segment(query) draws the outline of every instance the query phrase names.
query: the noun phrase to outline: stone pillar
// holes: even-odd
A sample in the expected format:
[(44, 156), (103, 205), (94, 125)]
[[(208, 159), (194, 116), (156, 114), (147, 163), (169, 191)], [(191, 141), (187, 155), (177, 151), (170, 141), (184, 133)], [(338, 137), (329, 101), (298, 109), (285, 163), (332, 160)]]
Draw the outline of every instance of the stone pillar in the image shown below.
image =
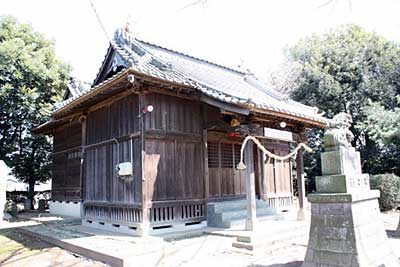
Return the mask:
[(397, 231), (397, 236), (400, 237), (400, 217), (399, 219), (399, 223), (398, 224), (397, 230), (396, 233)]
[(368, 174), (362, 174), (359, 154), (353, 147), (337, 146), (321, 154), (322, 176), (316, 178), (316, 194), (309, 195), (308, 198), (311, 203), (311, 221), (309, 241), (303, 267), (339, 266), (348, 267), (359, 267), (398, 266), (398, 261), (390, 246), (384, 227), (378, 204), (379, 190), (370, 190)]
[(257, 222), (256, 215), (256, 209), (255, 186), (255, 181), (253, 153), (253, 141), (248, 141), (246, 145), (245, 156), (245, 162), (247, 167), (246, 170), (246, 188), (247, 210), (247, 216), (245, 229), (249, 231), (255, 230), (255, 226)]

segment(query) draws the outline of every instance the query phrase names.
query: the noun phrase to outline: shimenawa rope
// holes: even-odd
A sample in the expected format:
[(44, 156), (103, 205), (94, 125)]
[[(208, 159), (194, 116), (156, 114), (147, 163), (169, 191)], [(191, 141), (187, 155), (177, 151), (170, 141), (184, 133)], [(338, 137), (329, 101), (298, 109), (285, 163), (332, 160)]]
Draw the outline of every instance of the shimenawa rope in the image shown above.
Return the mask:
[(246, 169), (246, 165), (244, 164), (243, 159), (244, 149), (248, 141), (251, 140), (256, 144), (259, 149), (263, 151), (263, 153), (267, 155), (268, 157), (268, 163), (270, 160), (270, 158), (277, 159), (275, 160), (283, 161), (292, 157), (297, 154), (300, 149), (303, 148), (308, 152), (311, 153), (314, 151), (304, 143), (299, 143), (294, 150), (290, 153), (284, 156), (280, 156), (273, 153), (267, 150), (259, 141), (259, 140), (252, 136), (247, 136), (244, 140), (241, 147), (240, 156), (240, 161), (237, 166), (237, 169), (240, 170)]

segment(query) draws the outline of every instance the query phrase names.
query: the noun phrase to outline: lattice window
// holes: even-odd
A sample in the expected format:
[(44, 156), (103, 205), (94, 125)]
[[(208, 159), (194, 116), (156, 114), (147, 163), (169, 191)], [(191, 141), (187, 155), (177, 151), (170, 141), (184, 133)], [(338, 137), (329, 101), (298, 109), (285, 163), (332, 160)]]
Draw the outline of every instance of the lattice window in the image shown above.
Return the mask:
[(221, 143), (221, 168), (231, 168), (235, 167), (232, 165), (234, 164), (233, 159), (233, 149), (232, 144)]
[(67, 154), (67, 158), (70, 159), (77, 159), (81, 158), (81, 152), (80, 150), (78, 151), (68, 152)]
[(234, 163), (236, 167), (239, 162), (240, 162), (240, 158), (241, 146), (240, 144), (234, 144)]
[(207, 143), (208, 157), (208, 167), (211, 168), (218, 168), (219, 166), (218, 143), (213, 143), (209, 142)]

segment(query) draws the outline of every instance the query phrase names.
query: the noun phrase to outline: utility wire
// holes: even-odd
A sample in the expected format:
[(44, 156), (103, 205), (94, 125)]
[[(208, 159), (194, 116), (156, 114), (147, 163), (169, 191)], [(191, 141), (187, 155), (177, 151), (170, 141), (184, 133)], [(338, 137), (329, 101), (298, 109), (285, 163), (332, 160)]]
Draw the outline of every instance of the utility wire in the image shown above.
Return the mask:
[(93, 10), (93, 12), (94, 12), (101, 27), (106, 37), (109, 41), (112, 46), (112, 41), (108, 34), (104, 25), (102, 22), (101, 18), (100, 17), (92, 0), (89, 0), (90, 3)]

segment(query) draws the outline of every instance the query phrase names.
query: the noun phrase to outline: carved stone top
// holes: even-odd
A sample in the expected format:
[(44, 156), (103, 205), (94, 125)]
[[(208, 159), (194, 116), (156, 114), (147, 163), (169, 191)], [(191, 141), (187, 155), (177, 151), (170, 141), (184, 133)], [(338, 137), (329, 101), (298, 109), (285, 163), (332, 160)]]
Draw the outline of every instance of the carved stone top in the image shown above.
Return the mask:
[(341, 147), (352, 147), (351, 143), (354, 139), (354, 135), (349, 129), (352, 123), (352, 119), (350, 115), (346, 113), (340, 113), (335, 115), (333, 119), (329, 122), (328, 126), (325, 130), (324, 137), (323, 142), (324, 140), (324, 148), (327, 150), (335, 150)]

